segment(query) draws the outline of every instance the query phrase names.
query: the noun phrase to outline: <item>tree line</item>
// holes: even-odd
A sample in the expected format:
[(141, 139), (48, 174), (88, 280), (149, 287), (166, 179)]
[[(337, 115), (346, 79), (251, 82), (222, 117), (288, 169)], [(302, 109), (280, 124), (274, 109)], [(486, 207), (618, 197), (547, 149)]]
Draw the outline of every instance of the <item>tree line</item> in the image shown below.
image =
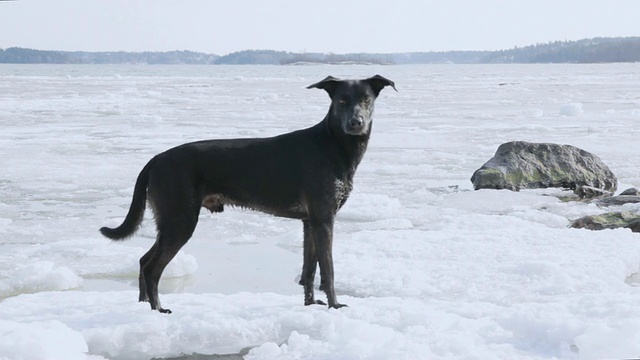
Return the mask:
[(38, 50), (14, 47), (0, 50), (0, 63), (10, 63), (33, 64), (38, 63), (61, 64), (229, 64), (233, 65), (254, 64), (284, 65), (318, 63), (343, 64), (415, 64), (438, 63), (478, 64), (487, 63), (594, 63), (617, 62), (640, 62), (640, 37), (626, 37), (622, 38), (596, 38), (573, 41), (558, 41), (499, 51), (467, 51), (421, 52), (379, 54), (363, 53), (342, 54), (322, 53), (297, 53), (269, 50), (246, 50), (222, 56), (189, 51), (151, 52), (74, 52)]

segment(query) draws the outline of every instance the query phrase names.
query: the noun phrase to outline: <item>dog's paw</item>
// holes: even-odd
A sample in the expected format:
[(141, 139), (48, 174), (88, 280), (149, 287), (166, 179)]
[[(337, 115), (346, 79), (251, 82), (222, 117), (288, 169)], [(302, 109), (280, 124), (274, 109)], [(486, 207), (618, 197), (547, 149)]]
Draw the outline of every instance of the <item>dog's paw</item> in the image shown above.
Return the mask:
[(309, 301), (305, 301), (305, 306), (314, 305), (321, 305), (325, 306), (328, 305), (324, 302), (320, 300), (311, 300)]
[(339, 309), (340, 308), (347, 307), (349, 306), (345, 304), (335, 303), (333, 304), (329, 304), (329, 308)]
[(167, 314), (171, 314), (173, 312), (169, 309), (160, 308), (156, 309), (161, 313)]

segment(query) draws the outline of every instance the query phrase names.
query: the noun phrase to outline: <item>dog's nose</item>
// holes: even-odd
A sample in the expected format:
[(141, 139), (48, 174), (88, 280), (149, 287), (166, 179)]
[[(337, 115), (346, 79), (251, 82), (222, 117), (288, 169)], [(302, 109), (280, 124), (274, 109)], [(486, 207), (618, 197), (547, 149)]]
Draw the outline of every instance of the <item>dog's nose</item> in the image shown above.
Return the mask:
[(364, 122), (363, 118), (361, 117), (353, 117), (350, 122), (350, 126), (353, 128), (358, 128), (363, 126)]

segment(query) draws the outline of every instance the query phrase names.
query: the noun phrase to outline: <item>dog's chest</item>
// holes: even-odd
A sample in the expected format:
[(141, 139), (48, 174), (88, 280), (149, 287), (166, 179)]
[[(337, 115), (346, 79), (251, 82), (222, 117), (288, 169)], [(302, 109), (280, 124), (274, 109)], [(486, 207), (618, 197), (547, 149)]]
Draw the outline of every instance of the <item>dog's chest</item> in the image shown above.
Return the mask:
[(334, 187), (336, 203), (337, 207), (336, 208), (336, 212), (345, 204), (352, 189), (353, 184), (351, 179), (336, 179), (334, 182)]

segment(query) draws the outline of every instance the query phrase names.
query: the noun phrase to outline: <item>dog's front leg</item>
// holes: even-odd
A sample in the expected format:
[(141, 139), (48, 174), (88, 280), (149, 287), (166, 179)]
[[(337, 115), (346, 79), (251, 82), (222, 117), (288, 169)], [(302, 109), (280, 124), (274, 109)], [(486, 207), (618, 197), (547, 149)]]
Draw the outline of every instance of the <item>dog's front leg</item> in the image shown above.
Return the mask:
[(305, 305), (311, 305), (316, 304), (325, 305), (327, 304), (320, 300), (315, 300), (314, 295), (314, 283), (316, 270), (318, 262), (313, 237), (311, 225), (307, 220), (303, 220), (304, 232), (303, 230), (304, 238), (304, 243), (303, 265), (301, 277), (299, 284), (304, 286)]
[(315, 248), (315, 254), (320, 267), (321, 281), (321, 288), (326, 292), (329, 307), (334, 308), (338, 308), (346, 306), (337, 302), (334, 286), (334, 271), (332, 254), (333, 228), (334, 223), (333, 218), (320, 220), (310, 220), (309, 224)]

